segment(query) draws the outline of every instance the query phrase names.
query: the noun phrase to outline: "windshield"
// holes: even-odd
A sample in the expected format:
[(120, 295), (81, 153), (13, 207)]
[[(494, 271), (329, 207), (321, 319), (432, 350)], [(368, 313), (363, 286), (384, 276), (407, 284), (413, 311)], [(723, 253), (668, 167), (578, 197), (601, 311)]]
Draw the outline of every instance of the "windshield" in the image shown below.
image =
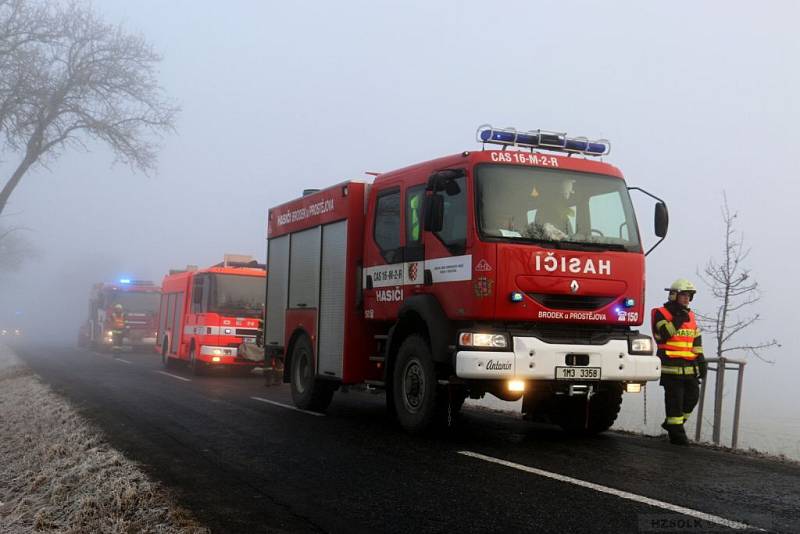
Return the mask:
[(266, 291), (266, 277), (232, 275), (214, 274), (214, 294), (209, 305), (209, 311), (231, 316), (252, 317), (260, 317), (263, 311)]
[(161, 295), (157, 292), (116, 291), (111, 293), (109, 306), (113, 306), (117, 304), (121, 304), (125, 312), (130, 313), (156, 313), (158, 309)]
[(481, 236), (524, 241), (551, 242), (563, 244), (579, 244), (635, 251), (641, 251), (634, 213), (624, 180), (602, 175), (559, 170), (501, 165), (479, 165), (476, 174), (476, 198)]

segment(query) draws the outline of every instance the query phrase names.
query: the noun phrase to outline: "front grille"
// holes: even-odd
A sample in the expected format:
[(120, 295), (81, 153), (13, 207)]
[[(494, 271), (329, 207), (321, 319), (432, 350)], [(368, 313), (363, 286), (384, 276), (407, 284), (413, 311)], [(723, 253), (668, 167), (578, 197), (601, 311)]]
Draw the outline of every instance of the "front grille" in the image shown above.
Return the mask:
[(627, 327), (623, 327), (607, 325), (568, 325), (551, 323), (525, 324), (508, 324), (509, 331), (515, 336), (531, 336), (539, 338), (546, 343), (555, 344), (561, 344), (566, 343), (586, 345), (603, 345), (611, 339), (626, 339), (629, 332)]
[(235, 332), (237, 336), (256, 336), (260, 333), (258, 329), (245, 329), (237, 328)]
[(595, 296), (584, 296), (557, 294), (528, 293), (529, 296), (539, 303), (548, 308), (555, 310), (580, 310), (591, 311), (599, 309), (607, 305), (613, 301), (615, 297)]

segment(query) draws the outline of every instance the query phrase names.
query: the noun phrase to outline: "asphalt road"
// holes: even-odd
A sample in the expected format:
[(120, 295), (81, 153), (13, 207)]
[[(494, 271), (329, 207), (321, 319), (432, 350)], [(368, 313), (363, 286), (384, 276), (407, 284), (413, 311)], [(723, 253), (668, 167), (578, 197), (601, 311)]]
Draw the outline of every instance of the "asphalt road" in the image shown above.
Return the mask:
[(674, 447), (662, 440), (633, 437), (612, 432), (593, 438), (571, 439), (557, 429), (528, 423), (511, 416), (466, 410), (454, 428), (428, 437), (408, 437), (385, 414), (383, 395), (360, 391), (337, 393), (325, 416), (293, 411), (288, 386), (266, 387), (260, 377), (211, 376), (193, 377), (184, 369), (164, 371), (156, 354), (124, 353), (113, 355), (61, 347), (17, 347), (17, 353), (53, 388), (73, 401), (81, 411), (104, 430), (110, 442), (176, 493), (180, 501), (215, 532), (723, 532), (750, 526), (772, 532), (800, 532), (800, 466), (695, 447)]

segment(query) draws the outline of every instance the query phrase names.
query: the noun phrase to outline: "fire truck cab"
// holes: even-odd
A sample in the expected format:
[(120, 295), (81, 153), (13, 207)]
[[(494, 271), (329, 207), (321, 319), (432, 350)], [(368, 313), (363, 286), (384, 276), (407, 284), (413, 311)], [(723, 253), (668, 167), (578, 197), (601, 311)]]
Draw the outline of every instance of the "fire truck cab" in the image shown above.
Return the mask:
[(96, 350), (113, 348), (114, 344), (114, 325), (112, 319), (112, 313), (116, 305), (121, 305), (124, 316), (124, 328), (122, 332), (121, 346), (136, 349), (151, 349), (156, 344), (156, 317), (159, 302), (160, 288), (150, 281), (134, 280), (124, 278), (115, 283), (97, 283), (92, 288), (89, 303), (89, 318), (80, 328), (78, 345), (85, 347), (90, 347)]
[[(634, 329), (643, 323), (645, 256), (629, 192), (619, 168), (592, 158), (609, 153), (609, 143), (542, 131), (520, 132), (483, 126), (477, 132), (484, 150), (456, 154), (377, 175), (371, 184), (349, 180), (268, 210), (267, 355), (285, 357), (285, 381), (290, 382), (294, 401), (300, 408), (324, 410), (340, 384), (364, 383), (387, 389), (387, 402), (405, 429), (418, 433), (437, 421), (450, 421), (467, 397), (479, 398), (488, 393), (507, 401), (523, 399), (522, 410), (527, 418), (549, 420), (572, 432), (591, 433), (604, 431), (615, 421), (624, 391), (634, 392), (661, 374), (652, 339)], [(656, 234), (663, 239), (667, 226), (667, 207), (660, 200), (656, 205)], [(485, 150), (487, 144), (501, 145), (501, 150)]]
[(248, 256), (225, 255), (223, 262), (204, 269), (189, 266), (186, 270), (173, 270), (163, 279), (158, 328), (159, 347), (164, 366), (169, 367), (177, 361), (186, 361), (195, 375), (211, 368), (235, 368), (247, 370), (263, 364), (263, 351), (255, 347), (261, 331), (263, 318), (266, 272), (263, 265)]

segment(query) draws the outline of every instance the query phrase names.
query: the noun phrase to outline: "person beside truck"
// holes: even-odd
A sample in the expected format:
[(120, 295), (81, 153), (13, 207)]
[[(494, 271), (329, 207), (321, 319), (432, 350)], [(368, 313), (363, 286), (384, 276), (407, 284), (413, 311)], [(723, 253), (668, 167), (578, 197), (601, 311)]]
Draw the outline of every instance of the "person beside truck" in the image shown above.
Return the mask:
[(699, 399), (700, 381), (706, 377), (707, 367), (703, 352), (701, 333), (694, 313), (688, 306), (697, 291), (694, 284), (686, 279), (678, 279), (667, 290), (670, 296), (663, 306), (652, 310), (652, 323), (653, 335), (657, 344), (657, 354), (662, 362), (660, 385), (664, 386), (666, 418), (662, 426), (668, 433), (670, 443), (678, 445), (688, 445), (689, 441), (684, 427)]

